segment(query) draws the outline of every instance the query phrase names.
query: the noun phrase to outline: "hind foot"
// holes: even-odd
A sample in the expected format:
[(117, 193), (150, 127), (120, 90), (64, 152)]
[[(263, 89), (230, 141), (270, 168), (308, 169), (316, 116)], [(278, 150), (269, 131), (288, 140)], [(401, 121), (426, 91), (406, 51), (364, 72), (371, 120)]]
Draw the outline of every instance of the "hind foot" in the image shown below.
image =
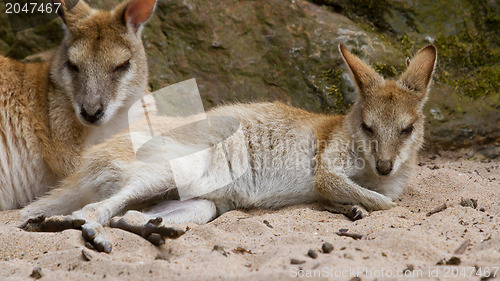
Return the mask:
[(118, 228), (139, 235), (157, 246), (165, 244), (165, 238), (172, 239), (178, 238), (186, 232), (178, 227), (165, 225), (161, 217), (150, 219), (145, 223), (143, 223), (147, 217), (142, 213), (133, 211), (129, 211), (122, 217), (115, 217), (110, 220), (109, 227)]
[(330, 205), (325, 207), (325, 209), (329, 211), (329, 212), (342, 214), (349, 218), (350, 220), (354, 221), (367, 217), (369, 213), (368, 212), (365, 208), (359, 205), (345, 204), (335, 203), (331, 203)]
[(39, 215), (29, 219), (19, 226), (22, 230), (33, 232), (59, 232), (68, 229), (79, 229), (85, 224), (85, 220), (81, 219), (77, 219), (71, 216), (54, 216), (47, 218), (43, 215)]
[(107, 253), (111, 252), (112, 244), (105, 238), (103, 226), (96, 222), (87, 222), (83, 219), (74, 218), (73, 216), (54, 216), (46, 218), (44, 215), (40, 215), (29, 219), (19, 226), (22, 230), (33, 232), (60, 232), (67, 229), (78, 229), (82, 230), (82, 235), (87, 242), (89, 242), (92, 248), (98, 251)]

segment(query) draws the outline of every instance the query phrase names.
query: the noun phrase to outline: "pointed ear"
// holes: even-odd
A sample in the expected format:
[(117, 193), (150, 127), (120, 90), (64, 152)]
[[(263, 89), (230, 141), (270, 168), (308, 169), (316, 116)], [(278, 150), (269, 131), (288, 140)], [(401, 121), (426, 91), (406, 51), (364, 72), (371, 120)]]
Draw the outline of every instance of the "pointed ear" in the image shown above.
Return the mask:
[(118, 17), (120, 21), (134, 32), (139, 34), (142, 30), (143, 25), (147, 22), (153, 13), (156, 6), (156, 0), (131, 0), (131, 1), (123, 3), (116, 8), (113, 13)]
[(86, 17), (91, 14), (92, 8), (89, 7), (84, 1), (80, 0), (50, 0), (55, 5), (60, 4), (59, 8), (57, 9), (57, 13), (64, 23), (70, 30), (78, 21)]
[(350, 71), (351, 76), (359, 90), (360, 94), (363, 95), (365, 91), (373, 87), (380, 85), (384, 83), (383, 77), (374, 71), (371, 67), (366, 64), (353, 54), (347, 50), (344, 45), (340, 44), (339, 47), (340, 52), (344, 60)]
[(415, 56), (410, 62), (406, 71), (404, 72), (399, 80), (399, 83), (406, 88), (414, 91), (422, 93), (426, 93), (431, 81), (432, 76), (435, 68), (437, 57), (437, 51), (434, 45), (428, 45), (417, 52)]

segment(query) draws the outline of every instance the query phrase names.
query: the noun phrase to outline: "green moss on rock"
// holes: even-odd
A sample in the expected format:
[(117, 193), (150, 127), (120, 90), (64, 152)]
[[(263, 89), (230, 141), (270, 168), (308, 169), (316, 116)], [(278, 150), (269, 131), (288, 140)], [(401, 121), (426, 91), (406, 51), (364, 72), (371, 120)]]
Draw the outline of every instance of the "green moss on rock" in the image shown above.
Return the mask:
[(342, 78), (344, 71), (341, 69), (329, 69), (322, 74), (322, 78), (331, 86), (327, 87), (328, 93), (326, 98), (328, 103), (333, 109), (336, 113), (344, 113), (350, 108), (350, 104), (344, 96), (342, 89), (345, 88), (345, 82)]
[(403, 65), (392, 65), (380, 63), (376, 62), (377, 63), (372, 64), (372, 66), (376, 71), (382, 75), (387, 78), (392, 78), (402, 73), (402, 72), (405, 68), (405, 66)]
[(437, 75), (437, 81), (453, 86), (458, 91), (470, 97), (477, 98), (486, 95), (499, 93), (498, 85), (500, 85), (500, 55), (499, 48), (492, 41), (481, 34), (473, 34), (465, 27), (459, 35), (445, 36), (440, 36), (436, 39), (435, 44), (439, 51), (440, 58)]

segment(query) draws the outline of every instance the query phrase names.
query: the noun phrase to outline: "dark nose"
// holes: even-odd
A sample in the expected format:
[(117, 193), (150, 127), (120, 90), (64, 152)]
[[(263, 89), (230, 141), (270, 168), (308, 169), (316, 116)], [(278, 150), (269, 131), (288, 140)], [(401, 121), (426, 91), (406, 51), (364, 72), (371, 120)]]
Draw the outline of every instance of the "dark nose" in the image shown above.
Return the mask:
[(391, 161), (383, 160), (378, 160), (376, 164), (376, 168), (379, 174), (382, 175), (388, 175), (392, 170), (392, 163)]
[(92, 124), (96, 123), (104, 114), (103, 107), (101, 104), (95, 111), (93, 114), (90, 113), (86, 111), (84, 107), (82, 107), (81, 111), (81, 115), (85, 121), (86, 120), (88, 123)]

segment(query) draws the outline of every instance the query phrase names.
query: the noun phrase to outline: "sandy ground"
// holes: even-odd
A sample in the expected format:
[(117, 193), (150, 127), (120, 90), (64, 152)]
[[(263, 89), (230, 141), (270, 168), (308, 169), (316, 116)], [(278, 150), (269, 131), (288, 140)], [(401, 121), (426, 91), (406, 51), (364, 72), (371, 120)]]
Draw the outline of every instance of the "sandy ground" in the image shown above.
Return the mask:
[[(315, 276), (315, 279), (350, 280), (358, 273), (361, 280), (401, 280), (401, 275), (414, 276), (406, 280), (479, 280), (500, 267), (500, 160), (469, 160), (448, 151), (437, 157), (433, 155), (422, 156), (416, 177), (395, 208), (388, 211), (373, 212), (368, 218), (353, 222), (338, 214), (332, 214), (319, 205), (294, 206), (275, 211), (266, 210), (232, 211), (205, 225), (189, 224), (187, 233), (178, 239), (169, 241), (161, 247), (155, 247), (140, 237), (122, 230), (106, 228), (109, 237), (113, 242), (113, 251), (109, 254), (95, 252), (86, 248), (78, 230), (67, 230), (60, 233), (29, 233), (16, 228), (20, 224), (18, 211), (0, 211), (0, 280), (29, 280), (34, 268), (41, 267), (42, 280), (156, 280), (160, 279), (183, 280), (239, 279), (282, 280), (298, 276)], [(360, 240), (336, 235), (341, 228), (364, 236)], [(460, 206), (461, 197), (477, 199), (477, 208)], [(449, 208), (430, 216), (426, 213), (444, 202)], [(324, 242), (332, 243), (334, 249), (329, 255), (320, 251)], [(306, 254), (312, 249), (318, 254), (314, 260)], [(90, 261), (83, 259), (82, 250), (89, 254)], [(468, 239), (470, 244), (454, 253)], [(302, 264), (291, 264), (291, 259), (295, 259)]]

